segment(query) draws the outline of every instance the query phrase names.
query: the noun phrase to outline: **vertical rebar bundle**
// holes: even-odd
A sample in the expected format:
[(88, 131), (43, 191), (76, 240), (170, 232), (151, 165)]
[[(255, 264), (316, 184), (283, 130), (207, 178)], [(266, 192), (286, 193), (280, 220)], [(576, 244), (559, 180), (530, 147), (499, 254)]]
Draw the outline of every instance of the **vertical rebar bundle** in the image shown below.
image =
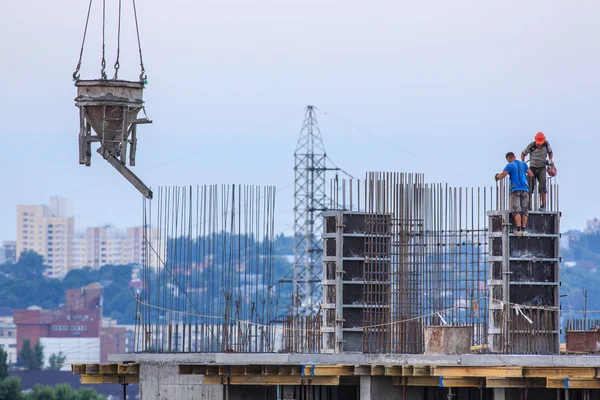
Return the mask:
[(273, 350), (275, 343), (275, 330), (273, 324), (275, 309), (273, 251), (275, 187), (234, 186), (159, 187), (155, 200), (144, 202), (144, 216), (146, 255), (143, 271), (144, 290), (138, 299), (136, 351), (177, 352), (261, 352)]
[[(352, 329), (331, 321), (353, 321), (352, 328), (356, 328), (356, 318), (343, 302), (336, 302), (335, 297), (351, 298), (362, 303), (363, 351), (371, 353), (422, 353), (425, 347), (423, 329), (428, 325), (469, 326), (473, 330), (472, 345), (482, 345), (488, 342), (488, 210), (506, 210), (509, 206), (509, 182), (500, 181), (495, 188), (451, 187), (444, 184), (425, 183), (423, 174), (389, 173), (368, 173), (365, 180), (334, 181), (331, 186), (330, 208), (346, 210), (337, 217), (338, 223), (362, 215), (364, 219), (363, 243), (364, 249), (356, 260), (347, 259), (345, 254), (327, 258), (330, 270), (347, 277), (354, 273), (350, 262), (362, 262), (363, 274), (362, 292), (345, 293), (355, 288), (342, 278), (340, 285), (332, 286), (335, 273), (324, 274), (324, 281), (328, 282), (327, 307), (335, 306), (336, 310), (326, 310), (325, 326), (326, 348), (341, 349), (332, 345), (333, 341), (347, 343), (356, 341)], [(334, 227), (325, 227), (325, 249), (329, 252), (328, 240), (343, 240), (343, 246), (361, 246), (356, 238), (349, 238), (349, 226), (343, 225), (344, 234), (338, 237), (332, 234)], [(558, 210), (558, 186), (550, 183), (547, 210)], [(538, 194), (533, 194), (532, 205), (538, 204)], [(334, 337), (330, 327), (337, 326)]]
[[(423, 174), (393, 173), (369, 173), (364, 180), (335, 180), (328, 198), (330, 211), (325, 213), (325, 223), (315, 215), (323, 231), (314, 234), (324, 240), (318, 245), (327, 266), (319, 278), (325, 286), (327, 293), (307, 293), (312, 299), (295, 301), (290, 313), (276, 324), (278, 299), (274, 289), (273, 241), (275, 191), (274, 187), (233, 186), (164, 187), (158, 189), (156, 199), (144, 203), (146, 254), (142, 278), (145, 285), (137, 300), (136, 351), (177, 352), (245, 352), (284, 351), (308, 353), (350, 351), (373, 353), (422, 353), (427, 345), (424, 336), (425, 326), (472, 326), (472, 345), (486, 345), (491, 334), (488, 329), (490, 297), (488, 281), (494, 279), (496, 266), (488, 253), (494, 254), (495, 237), (489, 235), (488, 211), (508, 213), (508, 186), (500, 181), (495, 188), (457, 188), (442, 184), (426, 183)], [(519, 308), (524, 317), (510, 319), (512, 331), (545, 332), (546, 310), (523, 301)], [(525, 281), (529, 275), (546, 273), (535, 266), (514, 263), (513, 281)], [(535, 353), (549, 346), (552, 335), (533, 335), (523, 347)], [(543, 235), (539, 238), (521, 238), (519, 244), (534, 252), (546, 252)], [(546, 214), (555, 213), (558, 208), (558, 187), (551, 183)], [(504, 315), (515, 314), (516, 305), (505, 303)], [(538, 219), (531, 217), (531, 230), (540, 229)]]
[[(423, 174), (369, 173), (364, 186), (365, 192), (365, 282), (364, 289), (365, 303), (363, 315), (365, 323), (363, 352), (387, 353), (391, 352), (410, 353), (420, 352), (422, 346), (421, 321), (412, 318), (420, 315), (423, 307), (419, 281), (424, 258), (423, 233), (423, 191), (424, 179)], [(406, 321), (400, 324), (393, 323), (393, 321)]]

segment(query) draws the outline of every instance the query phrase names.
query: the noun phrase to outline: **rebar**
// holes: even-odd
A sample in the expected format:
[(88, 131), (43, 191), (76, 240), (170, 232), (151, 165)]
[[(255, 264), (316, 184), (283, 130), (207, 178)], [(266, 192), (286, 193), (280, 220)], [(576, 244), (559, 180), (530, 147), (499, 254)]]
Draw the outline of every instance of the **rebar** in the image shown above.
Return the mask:
[[(503, 180), (494, 187), (470, 188), (426, 183), (423, 174), (397, 173), (368, 173), (364, 180), (343, 181), (331, 185), (332, 189), (330, 208), (340, 210), (348, 214), (364, 215), (364, 253), (355, 259), (363, 264), (364, 280), (360, 301), (363, 306), (363, 353), (422, 353), (425, 349), (423, 329), (428, 325), (468, 326), (473, 328), (472, 345), (482, 345), (488, 343), (488, 211), (509, 209), (509, 187)], [(526, 349), (539, 349), (541, 340), (546, 348), (553, 346), (554, 337), (549, 333), (554, 316), (542, 311), (537, 315), (535, 311), (525, 310), (525, 315), (533, 312), (537, 330), (547, 333), (532, 340)], [(326, 303), (335, 304), (335, 295), (348, 297), (346, 292), (354, 289), (346, 282), (337, 294), (334, 287), (326, 287), (330, 294), (325, 293)], [(558, 187), (550, 182), (547, 210), (553, 212), (558, 208)], [(348, 275), (351, 260), (344, 256), (332, 263), (331, 270), (337, 269)], [(335, 317), (347, 321), (347, 306), (343, 306), (329, 317), (325, 316), (326, 326), (335, 326), (331, 322)], [(354, 239), (341, 235), (335, 240), (343, 240), (343, 248)], [(507, 330), (512, 320), (508, 309), (505, 314)], [(537, 242), (527, 243), (531, 250), (536, 251)], [(341, 329), (350, 338), (351, 329)], [(534, 204), (538, 195), (533, 193)], [(335, 262), (344, 264), (337, 268)]]
[(138, 299), (136, 329), (136, 351), (149, 352), (261, 352), (273, 350), (275, 343), (275, 327), (273, 323), (275, 310), (273, 253), (275, 188), (237, 185), (225, 186), (163, 187), (159, 188), (155, 200), (144, 202), (144, 228), (145, 258), (143, 268), (144, 289)]

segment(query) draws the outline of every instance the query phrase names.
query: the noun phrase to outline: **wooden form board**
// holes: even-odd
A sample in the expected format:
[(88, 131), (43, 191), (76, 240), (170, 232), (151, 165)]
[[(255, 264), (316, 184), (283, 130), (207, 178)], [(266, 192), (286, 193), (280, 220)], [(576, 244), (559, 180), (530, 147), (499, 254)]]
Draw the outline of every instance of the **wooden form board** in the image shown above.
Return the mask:
[[(340, 377), (361, 376), (390, 376), (393, 385), (408, 386), (498, 388), (531, 388), (538, 387), (553, 388), (600, 389), (600, 367), (527, 367), (505, 366), (453, 366), (417, 365), (237, 365), (221, 365), (179, 364), (178, 369), (180, 375), (198, 375), (203, 376), (205, 384), (256, 385), (307, 385), (324, 386), (339, 385)], [(120, 384), (139, 383), (139, 363), (110, 363), (106, 364), (72, 364), (72, 373), (82, 375), (82, 384)]]
[(73, 364), (71, 367), (72, 374), (81, 375), (81, 384), (134, 384), (139, 383), (139, 364), (135, 363), (128, 363), (124, 364), (120, 363), (109, 363), (105, 364)]
[(534, 367), (500, 366), (456, 366), (400, 365), (247, 365), (199, 365), (181, 364), (178, 373), (185, 375), (204, 375), (206, 384), (220, 384), (224, 382), (223, 377), (229, 377), (231, 384), (277, 385), (285, 377), (295, 378), (292, 381), (302, 383), (307, 377), (315, 379), (313, 385), (326, 385), (335, 383), (317, 383), (319, 378), (358, 376), (392, 376), (392, 385), (411, 386), (460, 387), (527, 388), (539, 387), (556, 388), (600, 388), (600, 368), (586, 367)]

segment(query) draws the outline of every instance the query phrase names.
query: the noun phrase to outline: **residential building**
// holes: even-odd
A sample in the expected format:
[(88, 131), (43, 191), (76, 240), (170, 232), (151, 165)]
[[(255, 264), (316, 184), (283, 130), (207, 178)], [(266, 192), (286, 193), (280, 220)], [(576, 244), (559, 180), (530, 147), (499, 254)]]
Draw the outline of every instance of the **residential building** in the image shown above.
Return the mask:
[(44, 262), (48, 267), (45, 273), (48, 277), (58, 278), (63, 277), (72, 269), (86, 267), (97, 269), (108, 264), (130, 264), (143, 265), (147, 262), (156, 267), (166, 256), (166, 238), (160, 237), (157, 229), (146, 229), (141, 226), (121, 230), (112, 225), (87, 227), (84, 232), (76, 233), (72, 205), (68, 199), (51, 198), (48, 205), (17, 205), (17, 239), (12, 248), (10, 242), (5, 242), (5, 251), (0, 250), (0, 263), (22, 253), (23, 251), (32, 250), (44, 257)]
[(0, 264), (8, 263), (12, 263), (16, 262), (17, 257), (16, 256), (16, 241), (4, 241), (2, 247), (0, 247)]
[(149, 261), (155, 263), (157, 259), (156, 253), (151, 249), (161, 250), (163, 260), (166, 253), (166, 246), (160, 243), (157, 229), (150, 229), (149, 245), (144, 238), (144, 227), (131, 227), (123, 231), (111, 225), (98, 227), (88, 227), (84, 233), (76, 237), (73, 244), (73, 261), (79, 267), (89, 267), (96, 269), (109, 264), (115, 265), (128, 264), (143, 265), (149, 255)]
[(32, 250), (44, 257), (44, 262), (48, 267), (45, 273), (50, 277), (62, 277), (73, 267), (72, 258), (73, 248), (72, 250), (75, 227), (75, 217), (71, 214), (67, 214), (72, 210), (68, 199), (52, 198), (49, 205), (17, 205), (17, 229), (16, 252), (17, 258), (24, 251)]
[(16, 326), (13, 321), (13, 317), (0, 317), (0, 346), (7, 354), (7, 358), (8, 364), (12, 364), (16, 363), (17, 359), (17, 343)]
[(27, 309), (14, 311), (14, 323), (16, 327), (16, 345), (19, 350), (25, 339), (29, 339), (32, 346), (39, 340), (45, 349), (46, 359), (52, 354), (57, 354), (61, 351), (66, 357), (65, 364), (80, 363), (92, 363), (107, 362), (107, 354), (115, 354), (126, 353), (127, 328), (115, 326), (105, 327), (102, 318), (102, 301), (103, 289), (101, 285), (96, 282), (79, 289), (66, 290), (66, 303), (58, 309), (46, 310), (34, 306)]
[(85, 235), (85, 256), (82, 265), (97, 269), (104, 265), (111, 264), (116, 265), (123, 264), (121, 257), (121, 246), (123, 239), (121, 232), (117, 230), (114, 226), (108, 225), (101, 227), (87, 227)]

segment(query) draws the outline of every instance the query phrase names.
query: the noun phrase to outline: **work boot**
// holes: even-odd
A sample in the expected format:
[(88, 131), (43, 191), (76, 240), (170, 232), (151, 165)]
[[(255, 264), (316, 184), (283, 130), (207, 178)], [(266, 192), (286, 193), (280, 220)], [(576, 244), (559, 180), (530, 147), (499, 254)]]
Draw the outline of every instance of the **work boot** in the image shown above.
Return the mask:
[(515, 235), (521, 237), (522, 235), (522, 230), (521, 232), (520, 228), (515, 228), (515, 230), (513, 232)]
[(538, 211), (546, 211), (546, 206), (544, 205), (542, 205), (540, 206)]
[(527, 236), (528, 234), (527, 230), (523, 228), (521, 231), (520, 237), (521, 236)]

